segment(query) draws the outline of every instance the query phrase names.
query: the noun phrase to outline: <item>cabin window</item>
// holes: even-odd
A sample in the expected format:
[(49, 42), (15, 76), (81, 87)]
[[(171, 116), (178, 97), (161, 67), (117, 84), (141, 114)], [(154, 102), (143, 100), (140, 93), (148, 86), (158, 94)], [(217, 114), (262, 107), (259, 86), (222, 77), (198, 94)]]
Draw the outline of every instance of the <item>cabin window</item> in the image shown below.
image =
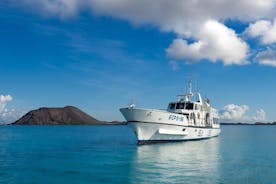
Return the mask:
[[(170, 110), (175, 109), (180, 109), (193, 110), (194, 108), (194, 104), (192, 103), (187, 102), (185, 103), (170, 103), (168, 107), (168, 109), (172, 109)], [(201, 106), (197, 106), (197, 109), (201, 108), (199, 107)]]
[(175, 109), (175, 105), (177, 104), (174, 103), (170, 103), (169, 105), (169, 109)]
[(176, 109), (182, 109), (193, 110), (194, 106), (194, 104), (192, 103), (177, 103), (176, 105)]
[(208, 113), (207, 112), (206, 117), (205, 121), (206, 119), (206, 124), (209, 125), (210, 125), (210, 114)]
[(193, 110), (194, 108), (194, 104), (192, 103), (186, 103), (186, 105), (185, 109), (189, 110)]
[(177, 103), (176, 108), (177, 109), (184, 109), (184, 103)]
[(218, 119), (217, 118), (213, 118), (213, 120), (214, 124), (218, 124)]

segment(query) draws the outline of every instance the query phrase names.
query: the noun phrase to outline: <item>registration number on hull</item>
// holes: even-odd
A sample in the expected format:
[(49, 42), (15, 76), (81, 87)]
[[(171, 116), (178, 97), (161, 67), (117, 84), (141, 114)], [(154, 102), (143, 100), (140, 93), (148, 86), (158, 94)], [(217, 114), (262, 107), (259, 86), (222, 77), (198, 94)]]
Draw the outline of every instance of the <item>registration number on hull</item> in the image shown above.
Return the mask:
[(173, 120), (183, 122), (183, 120), (184, 118), (180, 116), (174, 115), (170, 115), (168, 119), (171, 120)]

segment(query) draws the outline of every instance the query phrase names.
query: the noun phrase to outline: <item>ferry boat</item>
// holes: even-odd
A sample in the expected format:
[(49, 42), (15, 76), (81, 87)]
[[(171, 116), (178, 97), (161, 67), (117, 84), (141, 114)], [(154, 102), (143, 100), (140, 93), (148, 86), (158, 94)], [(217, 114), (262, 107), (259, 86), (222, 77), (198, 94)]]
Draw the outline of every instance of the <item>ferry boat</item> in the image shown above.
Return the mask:
[(215, 109), (211, 107), (210, 100), (207, 98), (203, 101), (200, 93), (198, 92), (192, 93), (192, 81), (189, 81), (189, 89), (188, 93), (178, 95), (177, 101), (169, 103), (167, 110), (136, 108), (134, 104), (131, 105), (125, 108), (121, 108), (120, 111), (129, 124), (132, 128), (137, 138), (138, 144), (145, 144), (162, 142), (177, 141), (193, 140), (204, 139), (214, 137), (219, 135), (221, 131), (220, 126), (218, 122), (218, 118), (216, 116)]

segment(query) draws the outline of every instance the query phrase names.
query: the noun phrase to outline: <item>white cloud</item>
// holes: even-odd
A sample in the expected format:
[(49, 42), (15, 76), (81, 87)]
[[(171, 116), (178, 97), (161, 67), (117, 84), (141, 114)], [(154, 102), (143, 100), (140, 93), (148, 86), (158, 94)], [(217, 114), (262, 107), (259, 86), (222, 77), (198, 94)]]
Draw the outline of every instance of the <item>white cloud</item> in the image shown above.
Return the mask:
[(9, 102), (12, 100), (12, 96), (8, 95), (0, 95), (0, 114), (4, 111), (7, 104)]
[[(162, 31), (173, 32), (180, 38), (174, 40), (168, 50), (168, 55), (174, 58), (183, 59), (195, 59), (193, 60), (209, 59), (213, 62), (222, 61), (225, 65), (229, 65), (233, 64), (242, 65), (247, 63), (245, 59), (247, 55), (248, 47), (246, 43), (231, 29), (225, 26), (223, 22), (228, 19), (244, 21), (257, 21), (264, 18), (270, 20), (275, 17), (276, 13), (275, 8), (275, 0), (240, 0), (238, 3), (231, 0), (219, 0), (189, 1), (177, 0), (173, 1), (167, 0), (150, 1), (146, 0), (63, 0), (26, 0), (16, 1), (14, 0), (14, 4), (19, 4), (32, 9), (47, 16), (56, 16), (63, 19), (72, 17), (77, 15), (82, 11), (91, 11), (93, 15), (102, 16), (109, 16), (129, 21), (135, 25), (150, 25), (156, 27)], [(268, 41), (273, 39), (274, 32), (266, 33)], [(186, 42), (191, 39), (196, 41), (190, 44)]]
[(57, 16), (63, 19), (75, 16), (83, 7), (88, 1), (68, 0), (23, 0), (19, 2), (15, 0), (13, 0), (13, 3), (18, 5), (22, 5), (35, 11), (43, 15), (48, 17), (51, 16)]
[(266, 20), (262, 20), (258, 21), (252, 24), (250, 24), (246, 31), (250, 36), (255, 37), (262, 35), (269, 30), (271, 26), (271, 22)]
[(0, 95), (0, 124), (4, 124), (13, 122), (19, 118), (19, 117), (23, 115), (24, 112), (23, 111), (19, 111), (14, 109), (10, 109), (6, 108), (7, 104), (13, 99), (11, 95)]
[(182, 39), (175, 39), (172, 43), (167, 50), (167, 54), (171, 57), (175, 59), (192, 59), (190, 60), (208, 59), (213, 62), (222, 61), (226, 65), (233, 65), (231, 64), (243, 65), (248, 63), (246, 60), (248, 49), (247, 44), (239, 38), (237, 36), (234, 31), (228, 28), (224, 25), (216, 21), (212, 20), (208, 20), (203, 26), (197, 36), (199, 40), (190, 44), (186, 41)]
[(246, 31), (247, 34), (252, 37), (258, 37), (260, 38), (262, 43), (264, 44), (268, 44), (275, 43), (276, 41), (276, 20), (272, 21), (264, 20), (259, 20), (252, 24), (250, 24)]
[(242, 105), (228, 104), (219, 112), (220, 119), (227, 120), (242, 120), (247, 119), (246, 114), (249, 109), (250, 108), (246, 105)]
[(219, 111), (218, 115), (221, 122), (247, 122), (247, 123), (259, 121), (263, 122), (266, 121), (266, 114), (264, 110), (262, 109), (257, 110), (255, 114), (250, 116), (249, 113), (249, 109), (250, 109), (248, 105), (243, 105), (229, 104), (225, 106), (224, 106), (222, 110)]
[(276, 50), (273, 50), (269, 48), (267, 50), (259, 52), (256, 56), (256, 59), (259, 64), (269, 66), (276, 67)]
[(144, 0), (95, 0), (24, 0), (18, 1), (14, 0), (15, 4), (22, 4), (37, 10), (37, 12), (53, 16), (66, 17), (74, 16), (84, 10), (92, 10), (93, 13), (100, 15), (106, 16), (106, 15), (131, 21), (136, 24), (151, 24), (159, 27), (163, 30), (169, 31), (173, 31), (177, 33), (185, 33), (190, 32), (190, 29), (200, 22), (204, 22), (209, 19), (212, 18), (217, 20), (231, 18), (242, 20), (256, 20), (265, 17), (273, 17), (274, 11), (275, 0), (241, 0), (237, 3), (230, 0), (221, 0), (189, 1), (177, 0), (173, 1), (167, 0), (152, 1)]
[(2, 113), (0, 115), (0, 125), (1, 123), (4, 124), (2, 123), (6, 124), (14, 122), (20, 118), (21, 116), (25, 114), (25, 111), (22, 111), (14, 109), (6, 109), (8, 108), (4, 109)]
[(257, 110), (256, 114), (253, 118), (254, 121), (265, 121), (266, 119), (266, 114), (264, 110), (262, 109), (258, 109), (260, 110)]

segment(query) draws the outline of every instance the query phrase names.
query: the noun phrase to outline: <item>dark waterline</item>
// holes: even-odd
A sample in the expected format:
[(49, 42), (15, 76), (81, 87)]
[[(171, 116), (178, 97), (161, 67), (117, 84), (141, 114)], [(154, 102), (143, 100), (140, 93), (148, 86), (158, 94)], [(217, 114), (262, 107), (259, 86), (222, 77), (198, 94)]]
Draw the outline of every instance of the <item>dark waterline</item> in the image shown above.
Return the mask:
[(0, 183), (123, 183), (220, 183), (242, 183), (275, 183), (276, 175), (276, 149), (274, 145), (276, 138), (276, 127), (272, 126), (223, 126), (221, 135), (215, 138), (198, 141), (191, 141), (172, 143), (137, 146), (135, 138), (128, 126), (0, 126)]

